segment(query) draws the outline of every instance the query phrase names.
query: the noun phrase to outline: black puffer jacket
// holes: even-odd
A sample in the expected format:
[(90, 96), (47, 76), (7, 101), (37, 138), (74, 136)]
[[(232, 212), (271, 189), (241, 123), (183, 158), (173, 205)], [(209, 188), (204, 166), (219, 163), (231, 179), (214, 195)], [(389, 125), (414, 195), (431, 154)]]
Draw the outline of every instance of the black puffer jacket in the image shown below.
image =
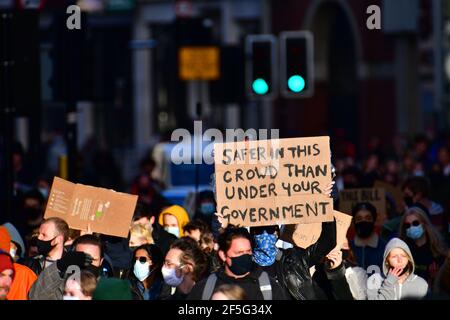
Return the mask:
[(297, 247), (284, 250), (283, 254), (279, 263), (281, 270), (279, 280), (280, 282), (292, 296), (295, 300), (308, 300), (327, 299), (318, 293), (322, 291), (317, 284), (312, 278), (310, 272), (310, 268), (320, 263), (323, 259), (336, 245), (336, 221), (332, 222), (323, 222), (321, 234), (317, 242), (305, 249)]

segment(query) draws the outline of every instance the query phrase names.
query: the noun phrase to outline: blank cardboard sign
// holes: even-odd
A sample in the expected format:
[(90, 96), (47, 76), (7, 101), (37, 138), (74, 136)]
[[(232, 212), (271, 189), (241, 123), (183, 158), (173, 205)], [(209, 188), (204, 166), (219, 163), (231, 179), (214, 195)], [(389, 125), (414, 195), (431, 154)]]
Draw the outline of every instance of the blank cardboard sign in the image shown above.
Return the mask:
[(339, 211), (349, 214), (353, 213), (352, 212), (352, 208), (358, 203), (363, 202), (367, 202), (372, 204), (377, 210), (378, 214), (376, 224), (377, 226), (381, 225), (385, 222), (386, 218), (386, 207), (385, 190), (381, 188), (362, 188), (360, 189), (345, 189), (340, 192), (339, 203)]
[(329, 137), (312, 137), (310, 138), (301, 138), (246, 141), (231, 143), (215, 143), (214, 148), (217, 203), (217, 211), (223, 215), (231, 224), (241, 226), (256, 226), (280, 224), (317, 223), (324, 221), (333, 221), (333, 203), (331, 198), (321, 193), (332, 181)]
[(54, 217), (58, 217), (64, 219), (72, 229), (87, 231), (89, 226), (91, 231), (107, 235), (111, 235), (126, 238), (128, 235), (129, 229), (137, 201), (137, 196), (118, 192), (112, 190), (73, 183), (55, 176), (52, 186), (45, 213), (45, 218)]
[(334, 216), (336, 220), (336, 246), (334, 250), (340, 250), (347, 239), (347, 232), (349, 227), (350, 227), (352, 220), (352, 216), (345, 213), (344, 213), (334, 210)]
[[(316, 242), (319, 238), (321, 234), (322, 230), (322, 223), (315, 223), (309, 224), (286, 225), (283, 233), (280, 238), (281, 240), (292, 243), (301, 248), (305, 249)], [(336, 220), (336, 242), (337, 244), (335, 248), (340, 250), (346, 238), (347, 231), (351, 223), (352, 219), (350, 215), (334, 210), (333, 215)]]

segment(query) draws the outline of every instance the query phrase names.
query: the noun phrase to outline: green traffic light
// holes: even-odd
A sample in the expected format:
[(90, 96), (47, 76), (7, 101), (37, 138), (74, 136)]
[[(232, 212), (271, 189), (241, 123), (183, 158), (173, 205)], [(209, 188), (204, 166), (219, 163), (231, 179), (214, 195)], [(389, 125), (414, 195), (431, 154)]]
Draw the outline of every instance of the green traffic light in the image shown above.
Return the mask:
[(288, 78), (288, 88), (292, 91), (298, 93), (304, 90), (306, 84), (304, 78), (298, 75), (294, 75)]
[(252, 86), (254, 92), (259, 95), (263, 95), (267, 93), (269, 89), (267, 82), (263, 79), (259, 78), (255, 80), (254, 79)]

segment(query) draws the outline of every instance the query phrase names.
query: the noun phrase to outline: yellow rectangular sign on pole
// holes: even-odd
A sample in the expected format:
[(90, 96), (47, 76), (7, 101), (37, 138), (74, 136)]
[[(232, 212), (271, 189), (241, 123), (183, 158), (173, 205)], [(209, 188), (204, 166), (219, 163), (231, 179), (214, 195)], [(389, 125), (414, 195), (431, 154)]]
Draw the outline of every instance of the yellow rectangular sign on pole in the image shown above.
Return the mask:
[(179, 72), (179, 76), (181, 80), (189, 81), (198, 80), (217, 80), (220, 76), (220, 51), (218, 47), (212, 46), (186, 46), (180, 48), (178, 52)]

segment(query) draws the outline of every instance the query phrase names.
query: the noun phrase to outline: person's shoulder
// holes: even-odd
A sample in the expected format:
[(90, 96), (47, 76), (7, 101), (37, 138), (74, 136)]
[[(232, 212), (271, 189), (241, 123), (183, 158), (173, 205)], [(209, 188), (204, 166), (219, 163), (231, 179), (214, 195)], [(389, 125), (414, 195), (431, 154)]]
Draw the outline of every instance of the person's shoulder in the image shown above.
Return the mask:
[(418, 275), (414, 274), (411, 280), (414, 284), (416, 286), (421, 288), (425, 288), (428, 289), (428, 284), (426, 280)]
[(27, 266), (16, 262), (15, 264), (14, 262), (14, 267), (17, 275), (17, 273), (19, 273), (33, 275), (37, 277), (37, 276), (34, 271)]

